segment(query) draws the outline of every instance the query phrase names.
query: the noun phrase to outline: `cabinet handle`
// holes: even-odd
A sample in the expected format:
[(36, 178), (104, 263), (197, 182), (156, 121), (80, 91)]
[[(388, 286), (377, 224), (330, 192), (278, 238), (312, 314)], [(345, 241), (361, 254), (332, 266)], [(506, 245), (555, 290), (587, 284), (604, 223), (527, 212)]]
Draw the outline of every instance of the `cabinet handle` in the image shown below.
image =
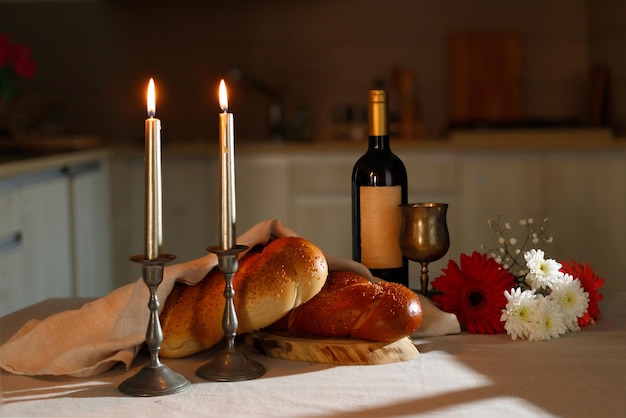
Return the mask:
[(21, 231), (15, 231), (4, 236), (0, 237), (0, 254), (8, 251), (21, 245), (22, 239), (22, 235)]
[(94, 162), (90, 162), (78, 165), (69, 166), (65, 166), (62, 168), (62, 172), (67, 175), (71, 177), (80, 175), (86, 173), (96, 171), (100, 169), (100, 162), (96, 161)]

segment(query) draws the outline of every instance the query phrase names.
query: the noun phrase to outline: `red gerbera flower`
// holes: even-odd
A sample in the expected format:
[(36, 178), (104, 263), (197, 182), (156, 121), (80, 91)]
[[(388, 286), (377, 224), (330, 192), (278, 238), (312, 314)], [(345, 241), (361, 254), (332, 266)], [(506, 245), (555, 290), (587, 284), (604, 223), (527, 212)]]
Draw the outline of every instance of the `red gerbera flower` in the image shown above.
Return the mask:
[(605, 279), (598, 276), (587, 262), (581, 264), (572, 260), (570, 263), (566, 262), (561, 262), (562, 265), (561, 272), (572, 275), (572, 277), (579, 279), (583, 288), (589, 295), (589, 302), (587, 311), (582, 316), (578, 318), (578, 324), (582, 327), (589, 324), (594, 324), (600, 317), (599, 302), (603, 300), (603, 295), (599, 291), (600, 287), (604, 284)]
[(433, 280), (432, 287), (443, 293), (432, 296), (432, 300), (444, 311), (454, 313), (462, 326), (472, 333), (492, 334), (505, 332), (504, 324), (500, 319), (502, 311), (507, 302), (504, 292), (512, 289), (515, 285), (515, 279), (513, 275), (493, 259), (477, 252), (473, 252), (471, 256), (460, 254), (460, 266), (451, 259), (447, 268), (442, 269), (444, 274)]

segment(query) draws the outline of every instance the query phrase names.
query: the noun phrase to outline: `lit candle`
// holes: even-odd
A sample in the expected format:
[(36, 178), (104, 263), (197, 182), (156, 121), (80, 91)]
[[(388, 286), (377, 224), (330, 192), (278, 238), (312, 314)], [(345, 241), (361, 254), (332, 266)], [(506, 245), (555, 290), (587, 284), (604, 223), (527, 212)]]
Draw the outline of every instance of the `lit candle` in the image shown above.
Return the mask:
[(161, 123), (159, 119), (155, 118), (156, 110), (155, 87), (152, 77), (149, 82), (147, 94), (147, 104), (148, 118), (145, 122), (145, 232), (146, 236), (145, 243), (145, 255), (147, 259), (152, 260), (157, 259), (161, 253), (162, 241), (162, 203), (161, 180), (161, 139), (160, 135), (161, 127)]
[(236, 216), (234, 165), (234, 125), (233, 114), (228, 112), (228, 103), (226, 87), (222, 79), (219, 86), (219, 101), (222, 112), (219, 116), (220, 146), (220, 225), (220, 248), (224, 250), (230, 249), (234, 247), (234, 243)]

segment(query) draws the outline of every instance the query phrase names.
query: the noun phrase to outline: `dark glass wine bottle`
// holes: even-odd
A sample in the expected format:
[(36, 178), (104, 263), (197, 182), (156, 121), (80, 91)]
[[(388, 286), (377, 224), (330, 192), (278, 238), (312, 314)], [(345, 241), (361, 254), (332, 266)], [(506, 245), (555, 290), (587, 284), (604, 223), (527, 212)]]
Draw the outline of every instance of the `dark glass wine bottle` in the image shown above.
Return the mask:
[(402, 222), (400, 204), (407, 203), (407, 176), (404, 164), (392, 151), (390, 147), (388, 113), (388, 96), (386, 90), (371, 90), (369, 94), (369, 123), (368, 150), (355, 164), (352, 174), (352, 255), (354, 260), (360, 262), (370, 269), (373, 275), (382, 279), (402, 284), (408, 287), (408, 260), (402, 255), (399, 243), (399, 236)]

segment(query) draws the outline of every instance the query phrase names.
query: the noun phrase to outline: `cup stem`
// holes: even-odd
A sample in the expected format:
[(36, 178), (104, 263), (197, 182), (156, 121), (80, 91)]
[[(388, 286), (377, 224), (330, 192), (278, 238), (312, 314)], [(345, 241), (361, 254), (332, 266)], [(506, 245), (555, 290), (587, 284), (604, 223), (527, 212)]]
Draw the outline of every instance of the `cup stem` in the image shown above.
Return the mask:
[(428, 262), (421, 262), (421, 277), (420, 275), (421, 291), (422, 295), (427, 296), (428, 288), (429, 284), (428, 269)]

